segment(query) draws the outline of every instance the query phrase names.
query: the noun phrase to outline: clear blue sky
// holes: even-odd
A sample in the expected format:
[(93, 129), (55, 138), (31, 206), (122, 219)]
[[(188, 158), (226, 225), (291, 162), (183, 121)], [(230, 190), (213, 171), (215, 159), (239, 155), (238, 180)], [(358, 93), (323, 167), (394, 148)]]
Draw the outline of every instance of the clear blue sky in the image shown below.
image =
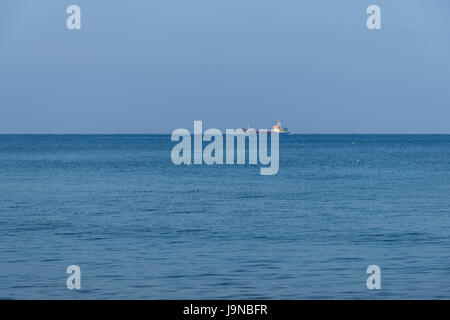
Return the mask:
[[(205, 128), (269, 127), (279, 118), (295, 133), (450, 133), (450, 1), (446, 0), (135, 0), (128, 1), (83, 0), (0, 0), (0, 133), (168, 133), (179, 127), (192, 128), (194, 120), (203, 120)], [(75, 3), (82, 8), (82, 31), (66, 30), (66, 7)], [(371, 4), (379, 4), (382, 10), (382, 30), (370, 31), (366, 28), (366, 7)]]

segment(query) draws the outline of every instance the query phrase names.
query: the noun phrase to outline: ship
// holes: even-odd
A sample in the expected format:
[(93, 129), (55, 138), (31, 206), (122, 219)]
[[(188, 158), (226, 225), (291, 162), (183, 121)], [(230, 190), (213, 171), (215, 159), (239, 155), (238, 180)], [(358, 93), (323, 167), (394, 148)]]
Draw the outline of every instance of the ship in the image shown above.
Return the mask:
[(280, 120), (278, 120), (277, 124), (272, 127), (271, 132), (276, 132), (280, 134), (289, 134), (288, 128), (284, 128), (282, 125)]

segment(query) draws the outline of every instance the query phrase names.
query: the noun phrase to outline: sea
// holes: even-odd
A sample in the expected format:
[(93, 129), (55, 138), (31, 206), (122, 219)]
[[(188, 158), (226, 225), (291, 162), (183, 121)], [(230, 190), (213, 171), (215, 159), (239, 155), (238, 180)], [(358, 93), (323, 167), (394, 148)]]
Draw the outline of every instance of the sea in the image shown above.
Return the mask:
[[(450, 135), (294, 135), (280, 136), (279, 171), (276, 175), (260, 175), (260, 165), (176, 165), (171, 161), (172, 142), (169, 135), (0, 135), (0, 299), (450, 299)], [(66, 269), (73, 264), (80, 267), (81, 290), (68, 290)], [(367, 289), (367, 268), (372, 265), (380, 267), (380, 289)]]

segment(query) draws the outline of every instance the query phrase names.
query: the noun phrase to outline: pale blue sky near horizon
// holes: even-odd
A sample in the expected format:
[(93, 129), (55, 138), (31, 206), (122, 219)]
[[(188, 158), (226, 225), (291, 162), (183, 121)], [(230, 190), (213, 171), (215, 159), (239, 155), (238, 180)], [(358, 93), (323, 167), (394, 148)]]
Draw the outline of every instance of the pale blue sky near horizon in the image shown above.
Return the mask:
[[(193, 129), (193, 120), (203, 120), (204, 128), (270, 127), (279, 117), (293, 133), (450, 133), (450, 2), (446, 0), (243, 0), (135, 0), (131, 1), (79, 0), (2, 0), (0, 4), (0, 133), (168, 133), (177, 128)], [(369, 31), (366, 27), (366, 8), (372, 4), (380, 5), (382, 15), (382, 30)], [(82, 12), (82, 29), (70, 31), (66, 28), (66, 8), (72, 4), (80, 5)]]

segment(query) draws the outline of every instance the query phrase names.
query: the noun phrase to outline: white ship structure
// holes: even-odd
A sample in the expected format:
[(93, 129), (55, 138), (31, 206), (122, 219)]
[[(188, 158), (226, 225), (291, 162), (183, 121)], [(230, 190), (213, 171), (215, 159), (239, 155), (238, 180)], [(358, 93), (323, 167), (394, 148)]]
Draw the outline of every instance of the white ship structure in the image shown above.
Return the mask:
[(271, 131), (274, 132), (278, 132), (280, 134), (289, 134), (288, 128), (284, 128), (282, 125), (280, 120), (278, 120), (277, 124), (272, 127)]

